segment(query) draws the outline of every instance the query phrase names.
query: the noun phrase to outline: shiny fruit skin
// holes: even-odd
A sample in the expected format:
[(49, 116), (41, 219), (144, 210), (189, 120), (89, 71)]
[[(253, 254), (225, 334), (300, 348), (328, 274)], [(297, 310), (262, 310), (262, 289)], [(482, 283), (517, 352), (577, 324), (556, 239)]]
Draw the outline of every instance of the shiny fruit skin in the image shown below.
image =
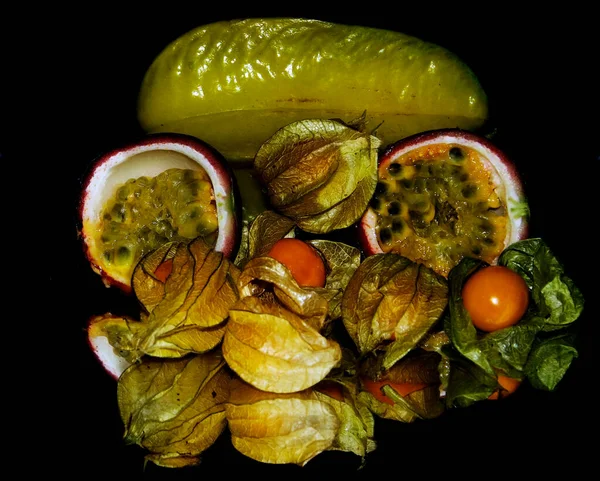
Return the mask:
[(326, 271), (324, 263), (320, 255), (315, 248), (300, 239), (290, 238), (284, 238), (275, 243), (267, 255), (279, 261), (287, 267), (298, 284), (303, 287), (325, 287)]
[(280, 128), (297, 120), (313, 118), (338, 118), (346, 122), (356, 119), (366, 111), (368, 132), (378, 126), (377, 134), (385, 144), (425, 130), (452, 127), (474, 130), (482, 125), (488, 114), (487, 97), (473, 71), (455, 55), (444, 48), (399, 32), (360, 26), (351, 26), (309, 19), (287, 18), (251, 18), (202, 25), (182, 35), (166, 47), (149, 66), (141, 85), (138, 98), (138, 120), (147, 132), (179, 132), (197, 136), (215, 147), (229, 160), (252, 159), (263, 141)]
[(529, 303), (529, 291), (524, 279), (518, 274), (505, 266), (488, 266), (480, 269), (470, 276), (465, 283), (462, 290), (463, 303), (475, 327), (483, 331), (491, 332), (514, 325), (522, 318), (526, 311)]

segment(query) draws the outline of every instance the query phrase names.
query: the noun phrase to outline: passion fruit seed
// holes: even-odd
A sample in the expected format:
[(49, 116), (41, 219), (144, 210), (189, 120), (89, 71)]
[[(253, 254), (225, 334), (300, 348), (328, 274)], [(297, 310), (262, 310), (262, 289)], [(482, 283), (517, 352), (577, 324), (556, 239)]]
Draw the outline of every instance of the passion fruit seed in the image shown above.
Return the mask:
[(395, 162), (392, 162), (388, 167), (388, 173), (393, 177), (397, 177), (401, 175), (402, 173), (402, 167), (399, 163)]
[(429, 145), (412, 150), (393, 160), (387, 167), (380, 169), (380, 177), (371, 207), (378, 215), (376, 229), (379, 243), (383, 251), (400, 251), (409, 258), (425, 260), (432, 258), (432, 249), (437, 252), (435, 263), (439, 266), (438, 271), (444, 275), (465, 255), (475, 256), (490, 262), (498, 256), (502, 249), (507, 230), (507, 218), (503, 214), (506, 210), (496, 192), (489, 172), (481, 167), (480, 155), (474, 148), (450, 144)]
[(381, 203), (380, 199), (377, 197), (373, 196), (370, 201), (370, 205), (373, 209), (378, 210), (380, 209)]
[(395, 216), (395, 215), (399, 215), (401, 211), (401, 203), (397, 201), (394, 201), (388, 204), (388, 215)]
[(453, 147), (449, 150), (449, 154), (450, 160), (457, 162), (461, 162), (465, 159), (465, 155), (463, 151), (462, 151), (460, 147)]
[(118, 267), (130, 267), (144, 255), (159, 244), (174, 240), (192, 239), (199, 236), (207, 237), (216, 232), (218, 227), (217, 213), (211, 183), (205, 171), (173, 168), (162, 172), (158, 176), (150, 178), (144, 176), (127, 180), (124, 184), (117, 188), (113, 197), (106, 203), (98, 230), (98, 242), (106, 262)]

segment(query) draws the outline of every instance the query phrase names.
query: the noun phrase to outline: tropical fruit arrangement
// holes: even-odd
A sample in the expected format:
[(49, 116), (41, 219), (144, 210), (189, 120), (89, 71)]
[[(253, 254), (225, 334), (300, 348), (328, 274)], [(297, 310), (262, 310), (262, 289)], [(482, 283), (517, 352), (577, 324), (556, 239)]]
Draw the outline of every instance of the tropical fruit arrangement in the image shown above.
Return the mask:
[(437, 418), (447, 411), (503, 398), (521, 387), (553, 391), (577, 356), (573, 327), (583, 311), (583, 297), (543, 239), (529, 236), (527, 199), (515, 163), (480, 130), (488, 119), (487, 97), (473, 71), (449, 50), (398, 32), (305, 19), (273, 18), (216, 22), (198, 27), (170, 43), (149, 66), (139, 90), (138, 115), (146, 134), (93, 160), (82, 186), (79, 229), (85, 256), (106, 287), (123, 290), (139, 308), (138, 318), (112, 313), (111, 307), (89, 319), (87, 330), (90, 347), (114, 381), (126, 442), (144, 447), (147, 460), (165, 468), (196, 465), (205, 451), (222, 435), (229, 435), (235, 450), (262, 463), (303, 465), (328, 449), (354, 453), (365, 462), (377, 446), (376, 417), (407, 423)]

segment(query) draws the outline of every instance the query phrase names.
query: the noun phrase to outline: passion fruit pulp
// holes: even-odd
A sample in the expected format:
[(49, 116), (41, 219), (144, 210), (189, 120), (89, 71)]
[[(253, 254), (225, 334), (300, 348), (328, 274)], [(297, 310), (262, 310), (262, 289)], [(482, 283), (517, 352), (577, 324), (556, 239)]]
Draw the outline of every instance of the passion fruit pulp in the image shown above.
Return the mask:
[(151, 135), (100, 156), (92, 165), (83, 186), (80, 202), (80, 232), (85, 252), (93, 270), (100, 275), (107, 286), (115, 285), (126, 291), (131, 291), (131, 277), (136, 264), (146, 253), (169, 241), (188, 240), (201, 236), (213, 243), (215, 249), (228, 257), (234, 255), (239, 241), (237, 191), (232, 174), (224, 158), (213, 148), (195, 137), (178, 134), (158, 134)]
[(359, 234), (365, 254), (395, 252), (427, 266), (446, 277), (451, 269), (464, 257), (477, 258), (491, 264), (495, 263), (499, 255), (510, 244), (527, 236), (528, 209), (521, 182), (513, 163), (499, 149), (486, 139), (475, 134), (458, 129), (444, 129), (422, 133), (396, 142), (387, 149), (380, 159), (378, 170), (378, 185), (369, 207), (360, 221)]

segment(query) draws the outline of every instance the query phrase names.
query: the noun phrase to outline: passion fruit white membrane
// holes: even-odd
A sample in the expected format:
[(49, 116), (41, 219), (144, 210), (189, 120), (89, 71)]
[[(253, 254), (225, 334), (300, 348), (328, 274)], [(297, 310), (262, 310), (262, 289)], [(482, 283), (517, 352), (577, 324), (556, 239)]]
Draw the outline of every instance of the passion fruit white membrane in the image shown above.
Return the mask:
[(514, 165), (503, 152), (486, 139), (469, 132), (458, 129), (443, 129), (418, 134), (399, 141), (390, 146), (380, 158), (378, 170), (378, 184), (370, 205), (360, 221), (359, 233), (364, 250), (368, 255), (385, 252), (395, 252), (427, 266), (444, 276), (464, 257), (474, 257), (493, 264), (508, 245), (527, 236), (528, 208), (521, 181)]
[(94, 162), (84, 183), (80, 203), (81, 234), (85, 252), (94, 271), (101, 275), (106, 286), (116, 285), (126, 291), (131, 291), (131, 275), (136, 264), (145, 253), (168, 241), (194, 238), (198, 236), (211, 236), (215, 249), (228, 257), (234, 254), (238, 239), (238, 224), (233, 176), (224, 158), (210, 146), (195, 137), (177, 134), (157, 134), (147, 136), (140, 140), (102, 155)]
[(127, 322), (127, 319), (131, 322), (138, 322), (128, 318), (121, 318), (109, 314), (104, 316), (94, 316), (88, 320), (87, 331), (88, 338), (88, 343), (92, 351), (102, 366), (111, 377), (116, 380), (132, 363), (118, 354), (110, 343), (108, 338), (104, 329), (104, 325), (114, 320), (118, 321), (122, 320), (125, 326)]

